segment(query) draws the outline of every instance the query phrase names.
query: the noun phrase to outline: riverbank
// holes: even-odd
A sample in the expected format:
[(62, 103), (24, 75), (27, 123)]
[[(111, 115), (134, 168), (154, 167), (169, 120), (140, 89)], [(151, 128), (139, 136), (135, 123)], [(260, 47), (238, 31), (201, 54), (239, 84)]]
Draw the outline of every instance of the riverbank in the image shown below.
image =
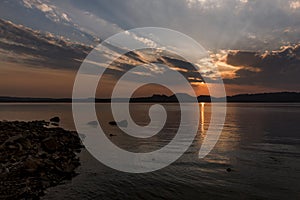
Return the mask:
[(82, 146), (78, 133), (72, 131), (68, 131), (58, 127), (49, 127), (50, 123), (45, 121), (19, 122), (21, 121), (0, 121), (0, 159), (1, 163), (0, 168), (0, 199), (37, 199), (44, 194), (45, 189), (59, 184), (63, 181), (76, 176), (75, 169), (81, 164), (77, 155), (81, 150)]

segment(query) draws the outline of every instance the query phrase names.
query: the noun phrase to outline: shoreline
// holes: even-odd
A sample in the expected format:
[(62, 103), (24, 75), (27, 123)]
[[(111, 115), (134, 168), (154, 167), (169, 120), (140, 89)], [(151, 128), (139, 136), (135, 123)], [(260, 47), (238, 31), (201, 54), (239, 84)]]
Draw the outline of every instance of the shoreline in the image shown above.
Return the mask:
[(63, 180), (69, 180), (76, 176), (75, 169), (81, 164), (77, 154), (81, 152), (83, 146), (77, 132), (69, 131), (59, 127), (49, 127), (50, 122), (42, 121), (32, 121), (28, 122), (20, 121), (0, 121), (0, 155), (1, 164), (0, 169), (1, 173), (0, 190), (0, 199), (38, 199), (43, 196), (46, 189), (60, 184)]

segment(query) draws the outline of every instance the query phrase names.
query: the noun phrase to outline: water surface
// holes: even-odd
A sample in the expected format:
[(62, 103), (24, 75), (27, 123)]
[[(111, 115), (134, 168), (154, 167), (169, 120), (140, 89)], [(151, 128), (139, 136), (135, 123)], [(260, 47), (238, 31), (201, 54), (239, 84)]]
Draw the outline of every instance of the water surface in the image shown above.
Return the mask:
[[(197, 157), (201, 144), (209, 123), (210, 118), (211, 104), (198, 104), (201, 115), (199, 130), (193, 143), (189, 149), (181, 158), (171, 165), (161, 170), (145, 174), (132, 174), (119, 172), (103, 165), (93, 158), (88, 152), (84, 151), (80, 154), (82, 164), (76, 171), (80, 174), (71, 181), (67, 181), (63, 184), (49, 189), (43, 199), (160, 199), (289, 199), (300, 199), (300, 123), (299, 119), (300, 113), (300, 104), (228, 103), (227, 116), (222, 134), (217, 144), (211, 153), (202, 160)], [(152, 150), (150, 148), (158, 148), (168, 143), (174, 135), (178, 126), (180, 112), (176, 104), (164, 104), (166, 111), (174, 117), (168, 121), (162, 132), (148, 140), (136, 141), (126, 136), (116, 127), (111, 127), (107, 123), (112, 120), (109, 104), (96, 104), (97, 112), (102, 125), (106, 131), (118, 135), (111, 139), (116, 144), (125, 149), (133, 151), (140, 149)], [(61, 126), (67, 129), (75, 130), (72, 115), (72, 104), (49, 104), (39, 103), (15, 104), (0, 104), (0, 120), (47, 120), (54, 116), (59, 116), (61, 120)], [(134, 104), (131, 109), (135, 121), (143, 126), (149, 122), (148, 114), (149, 104)], [(233, 172), (227, 173), (226, 168), (231, 168)]]

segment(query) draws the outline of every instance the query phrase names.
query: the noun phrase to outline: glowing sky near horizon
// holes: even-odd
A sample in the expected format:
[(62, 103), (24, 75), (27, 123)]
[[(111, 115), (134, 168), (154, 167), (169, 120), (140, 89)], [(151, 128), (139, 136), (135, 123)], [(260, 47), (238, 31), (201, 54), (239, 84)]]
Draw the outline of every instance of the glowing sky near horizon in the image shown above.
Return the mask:
[[(300, 91), (300, 86), (297, 78), (300, 74), (299, 65), (299, 47), (296, 45), (300, 43), (300, 0), (162, 0), (131, 0), (123, 1), (113, 0), (109, 1), (65, 0), (14, 0), (0, 2), (0, 18), (43, 32), (51, 32), (50, 35), (56, 35), (72, 42), (80, 42), (89, 45), (97, 45), (100, 41), (94, 38), (105, 39), (113, 34), (132, 28), (147, 26), (155, 26), (173, 29), (188, 35), (193, 38), (208, 50), (214, 63), (218, 66), (222, 74), (228, 94), (287, 91)], [(0, 96), (66, 97), (71, 97), (73, 84), (76, 71), (69, 70), (59, 66), (51, 66), (38, 56), (23, 54), (15, 55), (13, 51), (4, 51), (0, 45)], [(208, 94), (206, 86), (196, 81), (194, 87), (197, 95)], [(144, 96), (153, 93), (165, 93), (161, 88), (148, 87), (146, 92), (138, 94)], [(22, 45), (22, 37), (19, 44), (10, 42), (9, 38), (1, 37), (0, 42), (4, 45)], [(23, 58), (39, 61), (39, 67), (23, 63)], [(134, 36), (138, 40), (153, 46), (154, 42), (145, 37)], [(105, 89), (99, 96), (107, 97)], [(107, 78), (107, 89), (111, 80)], [(91, 36), (85, 36), (81, 33), (87, 33)], [(93, 36), (94, 40), (89, 38)]]

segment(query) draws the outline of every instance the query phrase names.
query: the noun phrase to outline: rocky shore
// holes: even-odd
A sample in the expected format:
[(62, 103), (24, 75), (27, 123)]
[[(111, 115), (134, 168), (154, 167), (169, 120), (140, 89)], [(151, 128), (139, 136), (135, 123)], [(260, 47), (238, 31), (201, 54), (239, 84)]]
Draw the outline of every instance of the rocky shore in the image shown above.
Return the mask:
[(83, 146), (77, 133), (76, 132), (68, 131), (58, 127), (52, 128), (48, 127), (50, 123), (45, 121), (20, 122), (16, 121), (11, 122), (7, 121), (0, 121), (0, 199), (39, 199), (39, 197), (43, 195), (46, 188), (60, 184), (63, 180), (70, 179), (76, 175), (75, 170), (80, 164), (79, 159), (76, 153), (80, 152)]

